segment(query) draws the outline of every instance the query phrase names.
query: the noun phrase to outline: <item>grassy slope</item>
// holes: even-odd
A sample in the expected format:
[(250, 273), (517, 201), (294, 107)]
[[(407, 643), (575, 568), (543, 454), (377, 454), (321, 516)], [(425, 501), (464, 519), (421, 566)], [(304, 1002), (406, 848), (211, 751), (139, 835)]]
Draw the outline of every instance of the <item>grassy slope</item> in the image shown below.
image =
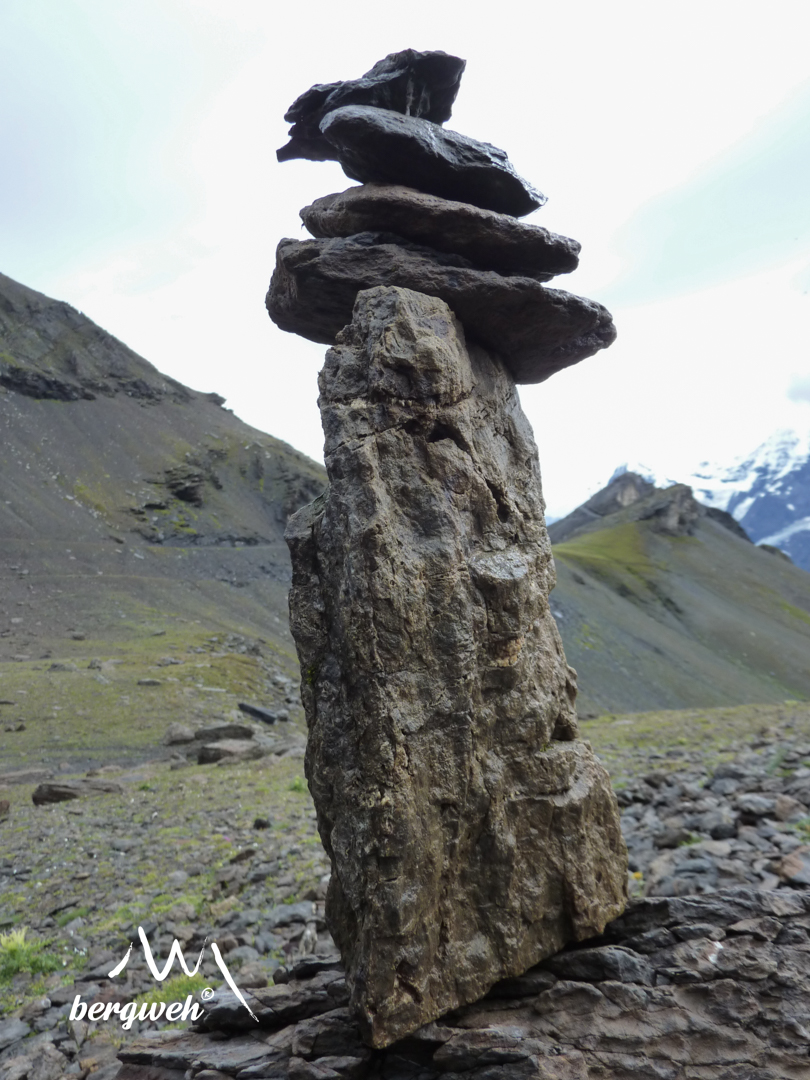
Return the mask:
[[(238, 699), (279, 704), (273, 674), (296, 678), (297, 662), (287, 623), (289, 560), (282, 533), (289, 513), (318, 494), (326, 483), (324, 469), (283, 443), (242, 423), (213, 397), (178, 385), (73, 309), (0, 276), (0, 768), (69, 762), (100, 762), (152, 753), (170, 721), (232, 715)], [(190, 475), (196, 486), (191, 502), (173, 481)], [(51, 671), (51, 664), (74, 664), (78, 670)], [(138, 685), (143, 678), (160, 680), (160, 687)], [(93, 659), (104, 662), (102, 670), (87, 667)], [(167, 656), (184, 663), (166, 665)]]
[(810, 576), (781, 559), (754, 547), (709, 518), (700, 518), (692, 536), (670, 536), (656, 531), (650, 521), (625, 520), (626, 515), (613, 515), (595, 527), (554, 546), (559, 583), (550, 600), (561, 629), (567, 657), (579, 674), (581, 713), (591, 714), (777, 701), (810, 697)]
[(581, 735), (590, 741), (610, 772), (614, 787), (622, 788), (628, 780), (648, 773), (683, 767), (683, 759), (699, 751), (702, 766), (712, 770), (720, 762), (733, 759), (744, 747), (756, 744), (759, 737), (779, 734), (810, 737), (810, 704), (803, 702), (785, 702), (777, 705), (755, 704), (705, 709), (670, 711), (663, 710), (630, 714), (606, 714), (594, 719), (581, 721)]
[[(58, 959), (58, 973), (48, 985), (71, 981), (88, 964), (88, 948), (76, 946), (61, 928), (72, 919), (82, 917), (81, 937), (92, 943), (90, 955), (102, 946), (122, 958), (138, 924), (174, 919), (204, 933), (216, 925), (227, 909), (244, 906), (228, 883), (234, 863), (254, 865), (281, 858), (283, 867), (261, 889), (265, 906), (303, 898), (327, 871), (328, 864), (317, 835), (310, 797), (301, 779), (302, 761), (289, 758), (269, 758), (222, 768), (212, 765), (171, 772), (167, 763), (152, 763), (115, 775), (124, 792), (35, 808), (31, 801), (32, 784), (0, 786), (0, 797), (12, 801), (11, 813), (2, 826), (8, 854), (28, 847), (28, 854), (13, 860), (27, 869), (21, 877), (0, 876), (0, 933), (14, 927), (38, 926), (52, 912), (55, 925), (43, 935), (47, 954)], [(0, 1017), (17, 1003), (48, 992), (43, 978), (20, 990), (0, 981)], [(268, 829), (256, 830), (251, 826), (258, 813), (271, 820)], [(220, 985), (221, 980), (206, 960), (207, 984)], [(189, 878), (180, 886), (170, 876), (183, 869)]]

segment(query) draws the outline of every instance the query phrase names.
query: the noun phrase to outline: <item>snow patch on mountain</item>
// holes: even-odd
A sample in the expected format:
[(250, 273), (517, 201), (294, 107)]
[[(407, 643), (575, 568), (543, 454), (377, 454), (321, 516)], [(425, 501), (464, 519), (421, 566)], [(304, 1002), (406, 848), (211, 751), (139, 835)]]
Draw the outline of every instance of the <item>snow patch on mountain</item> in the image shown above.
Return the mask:
[(743, 455), (726, 465), (704, 461), (693, 470), (673, 476), (638, 462), (626, 463), (615, 470), (612, 479), (626, 472), (635, 472), (662, 489), (679, 482), (691, 486), (697, 499), (706, 505), (730, 512), (755, 543), (768, 543), (786, 552), (798, 566), (810, 570), (810, 426), (805, 432), (793, 429), (778, 431), (748, 455)]
[(629, 472), (640, 476), (660, 489), (664, 489), (678, 483), (685, 482), (674, 478), (641, 462), (626, 462), (616, 468), (607, 483), (610, 483), (622, 475)]
[(787, 541), (798, 533), (805, 531), (810, 532), (810, 515), (788, 526), (771, 536), (761, 538), (760, 543), (780, 547)]
[(695, 496), (711, 505), (730, 511), (739, 522), (747, 514), (756, 499), (767, 494), (789, 496), (797, 482), (801, 488), (802, 483), (797, 474), (810, 464), (810, 428), (805, 432), (787, 429), (778, 431), (749, 455), (739, 457), (728, 466), (703, 461), (684, 481), (694, 488)]

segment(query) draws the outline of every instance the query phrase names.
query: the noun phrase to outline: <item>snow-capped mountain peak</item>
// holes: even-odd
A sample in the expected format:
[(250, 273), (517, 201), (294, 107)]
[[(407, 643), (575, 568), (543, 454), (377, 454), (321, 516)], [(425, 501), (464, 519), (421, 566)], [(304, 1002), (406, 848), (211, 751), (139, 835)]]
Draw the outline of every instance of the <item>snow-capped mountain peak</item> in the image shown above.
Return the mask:
[(706, 505), (727, 511), (739, 522), (754, 542), (771, 544), (786, 552), (798, 566), (810, 571), (810, 427), (805, 431), (790, 429), (777, 431), (750, 454), (741, 456), (727, 465), (703, 462), (688, 475), (671, 476), (637, 462), (623, 464), (614, 473), (612, 479), (626, 472), (635, 472), (661, 489), (679, 482), (692, 486), (696, 499)]
[[(740, 457), (726, 467), (707, 462), (701, 463), (690, 478), (685, 479), (694, 489), (697, 496), (710, 504), (730, 511), (740, 521), (759, 494), (786, 494), (796, 481), (796, 476), (810, 460), (810, 428), (806, 433), (787, 429), (776, 432), (750, 455)], [(753, 500), (742, 510), (742, 503), (753, 496)]]

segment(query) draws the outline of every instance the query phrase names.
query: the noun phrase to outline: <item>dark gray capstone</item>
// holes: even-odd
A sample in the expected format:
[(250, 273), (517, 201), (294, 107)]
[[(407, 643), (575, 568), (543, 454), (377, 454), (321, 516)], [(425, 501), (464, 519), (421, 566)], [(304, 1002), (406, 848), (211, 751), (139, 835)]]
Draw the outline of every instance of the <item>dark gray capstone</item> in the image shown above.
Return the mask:
[(297, 98), (283, 118), (292, 125), (289, 143), (276, 152), (279, 162), (297, 158), (316, 160), (336, 160), (334, 146), (321, 135), (319, 123), (330, 110), (353, 104), (368, 105), (426, 119), (440, 124), (449, 119), (467, 61), (440, 51), (419, 52), (411, 49), (389, 54), (358, 79), (315, 85)]

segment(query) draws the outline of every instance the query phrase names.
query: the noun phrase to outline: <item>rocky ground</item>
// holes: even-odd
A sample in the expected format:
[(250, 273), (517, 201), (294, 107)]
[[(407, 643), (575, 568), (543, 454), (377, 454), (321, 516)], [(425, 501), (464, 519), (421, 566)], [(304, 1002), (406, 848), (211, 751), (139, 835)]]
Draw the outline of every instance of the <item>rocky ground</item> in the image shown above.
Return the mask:
[[(107, 978), (143, 925), (156, 956), (165, 959), (175, 938), (193, 960), (206, 940), (216, 940), (238, 985), (245, 990), (266, 986), (280, 966), (313, 952), (329, 954), (322, 905), (328, 868), (315, 828), (314, 813), (304, 782), (300, 723), (279, 719), (272, 728), (243, 716), (239, 740), (216, 739), (216, 717), (197, 725), (198, 738), (161, 747), (163, 758), (136, 766), (96, 768), (92, 777), (58, 773), (53, 781), (78, 787), (81, 797), (37, 806), (31, 799), (43, 779), (1, 784), (0, 797), (10, 803), (0, 824), (0, 934), (26, 926), (29, 941), (45, 943), (41, 954), (58, 962), (58, 970), (40, 976), (22, 971), (0, 982), (0, 1078), (42, 1080), (63, 1075), (113, 1077), (120, 1047), (162, 1023), (135, 1022), (127, 1033), (116, 1022), (69, 1022), (70, 1006), (77, 993), (83, 1001), (153, 1001), (158, 987), (138, 946), (115, 981)], [(739, 886), (803, 896), (810, 876), (810, 706), (790, 702), (783, 706), (604, 718), (582, 725), (614, 777), (630, 854), (631, 888), (636, 895), (680, 897)], [(162, 984), (163, 1000), (172, 1001), (224, 983), (208, 947), (200, 979)], [(223, 753), (217, 761), (197, 765), (204, 748), (242, 742), (242, 754)], [(81, 782), (90, 779), (118, 789), (99, 793), (81, 792)], [(191, 733), (174, 728), (167, 738), (186, 740)]]
[(308, 957), (280, 975), (272, 988), (251, 992), (257, 1024), (229, 990), (217, 992), (205, 1005), (205, 1013), (191, 1032), (162, 1032), (127, 1045), (120, 1055), (125, 1064), (118, 1080), (244, 1080), (256, 1077), (278, 1080), (688, 1080), (809, 1080), (808, 1029), (810, 1022), (808, 919), (810, 896), (806, 890), (768, 891), (741, 886), (708, 895), (637, 900), (598, 937), (561, 951), (520, 976), (496, 983), (484, 998), (446, 1014), (385, 1049), (370, 1050), (361, 1039), (358, 1020), (346, 1006), (348, 995), (342, 969), (328, 958)]

